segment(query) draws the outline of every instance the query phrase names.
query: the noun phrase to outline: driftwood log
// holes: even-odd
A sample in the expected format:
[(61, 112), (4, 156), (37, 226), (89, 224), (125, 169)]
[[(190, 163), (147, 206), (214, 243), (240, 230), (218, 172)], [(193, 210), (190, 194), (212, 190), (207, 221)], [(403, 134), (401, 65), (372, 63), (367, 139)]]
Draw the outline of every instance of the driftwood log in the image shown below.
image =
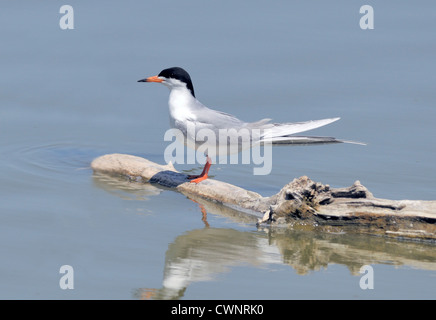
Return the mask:
[(375, 198), (358, 180), (351, 187), (343, 188), (331, 188), (327, 185), (315, 182), (305, 176), (295, 179), (286, 185), (276, 194), (270, 197), (264, 197), (257, 193), (223, 182), (212, 179), (208, 179), (197, 184), (188, 182), (187, 175), (177, 172), (172, 165), (160, 165), (140, 157), (122, 154), (108, 154), (95, 159), (91, 164), (91, 168), (96, 172), (124, 176), (134, 181), (147, 182), (176, 190), (193, 199), (201, 199), (229, 207), (245, 213), (259, 217), (258, 225), (269, 224), (273, 226), (291, 226), (295, 228), (314, 229), (327, 232), (355, 232), (403, 238), (436, 241), (436, 201), (406, 200), (392, 200)]

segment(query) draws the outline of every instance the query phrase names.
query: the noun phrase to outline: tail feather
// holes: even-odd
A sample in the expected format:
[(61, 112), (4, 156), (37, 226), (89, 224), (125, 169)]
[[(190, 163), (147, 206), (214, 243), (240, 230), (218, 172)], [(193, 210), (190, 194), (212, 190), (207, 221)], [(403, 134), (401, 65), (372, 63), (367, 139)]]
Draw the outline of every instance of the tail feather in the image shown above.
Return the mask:
[(342, 143), (346, 143), (362, 145), (366, 145), (366, 143), (359, 142), (355, 141), (343, 140), (337, 139), (333, 137), (329, 137), (307, 136), (288, 136), (284, 137), (276, 137), (268, 139), (264, 139), (259, 142), (263, 144), (282, 145), (302, 145), (325, 144)]
[(345, 143), (357, 144), (362, 145), (366, 145), (366, 143), (337, 139), (333, 137), (307, 136), (294, 136), (293, 134), (307, 131), (324, 126), (339, 120), (341, 118), (337, 117), (335, 118), (331, 118), (311, 121), (290, 123), (269, 123), (270, 119), (264, 119), (257, 122), (246, 124), (250, 128), (262, 129), (263, 133), (258, 141), (261, 144), (284, 145), (297, 145), (320, 144)]

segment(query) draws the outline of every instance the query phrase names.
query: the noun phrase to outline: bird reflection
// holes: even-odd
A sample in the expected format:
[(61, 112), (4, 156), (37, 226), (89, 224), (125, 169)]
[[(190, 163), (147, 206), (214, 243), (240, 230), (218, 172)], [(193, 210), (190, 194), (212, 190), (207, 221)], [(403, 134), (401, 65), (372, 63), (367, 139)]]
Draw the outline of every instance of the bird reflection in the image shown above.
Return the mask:
[(141, 298), (166, 299), (178, 299), (182, 296), (189, 284), (196, 282), (214, 280), (216, 275), (230, 271), (232, 267), (243, 265), (254, 265), (259, 266), (274, 263), (282, 263), (281, 255), (277, 247), (269, 245), (267, 237), (258, 237), (256, 233), (250, 232), (242, 232), (232, 229), (206, 228), (193, 230), (177, 237), (174, 242), (170, 244), (166, 253), (163, 284), (160, 290), (142, 289), (138, 294)]
[[(436, 255), (433, 244), (397, 241), (380, 237), (374, 237), (344, 232), (332, 234), (305, 230), (294, 230), (285, 228), (277, 229), (266, 228), (255, 231), (243, 231), (227, 228), (214, 228), (205, 223), (205, 228), (192, 230), (178, 236), (168, 247), (165, 257), (162, 286), (160, 289), (150, 288), (143, 288), (135, 290), (134, 297), (141, 299), (179, 299), (183, 297), (190, 284), (198, 282), (215, 281), (218, 275), (229, 272), (236, 266), (247, 266), (261, 268), (271, 268), (275, 265), (287, 265), (299, 275), (306, 275), (325, 268), (330, 264), (336, 264), (345, 265), (353, 275), (360, 276), (359, 270), (364, 265), (375, 264), (406, 265), (421, 269), (436, 270)], [(209, 206), (199, 204), (202, 212)]]
[(207, 212), (205, 206), (197, 201), (193, 199), (190, 199), (194, 202), (197, 203), (199, 207), (202, 214), (202, 220), (205, 225), (205, 227), (210, 227), (209, 223), (207, 221)]

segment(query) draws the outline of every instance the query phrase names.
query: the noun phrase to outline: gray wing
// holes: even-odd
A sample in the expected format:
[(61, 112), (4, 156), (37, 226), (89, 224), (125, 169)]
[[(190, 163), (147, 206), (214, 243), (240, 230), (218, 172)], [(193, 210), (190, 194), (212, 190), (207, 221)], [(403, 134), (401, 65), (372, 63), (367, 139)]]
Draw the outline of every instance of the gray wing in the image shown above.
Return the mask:
[(201, 128), (207, 128), (211, 129), (215, 131), (218, 129), (226, 129), (233, 128), (238, 129), (245, 126), (246, 123), (234, 116), (230, 114), (204, 107), (196, 112), (196, 119), (191, 120)]

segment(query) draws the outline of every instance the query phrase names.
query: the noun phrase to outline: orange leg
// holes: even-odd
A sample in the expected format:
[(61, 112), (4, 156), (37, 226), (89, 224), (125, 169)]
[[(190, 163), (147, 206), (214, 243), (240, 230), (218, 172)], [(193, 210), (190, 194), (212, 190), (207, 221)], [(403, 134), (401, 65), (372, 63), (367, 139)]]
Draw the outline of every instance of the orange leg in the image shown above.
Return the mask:
[(201, 174), (199, 175), (190, 175), (189, 174), (188, 179), (193, 179), (189, 182), (194, 183), (198, 183), (208, 178), (208, 173), (210, 168), (212, 164), (212, 161), (210, 157), (208, 155), (207, 158), (206, 163)]
[(204, 206), (204, 205), (201, 204), (195, 200), (188, 198), (189, 199), (198, 204), (202, 213), (202, 221), (204, 222), (205, 226), (206, 227), (210, 227), (209, 223), (207, 221), (207, 212)]

